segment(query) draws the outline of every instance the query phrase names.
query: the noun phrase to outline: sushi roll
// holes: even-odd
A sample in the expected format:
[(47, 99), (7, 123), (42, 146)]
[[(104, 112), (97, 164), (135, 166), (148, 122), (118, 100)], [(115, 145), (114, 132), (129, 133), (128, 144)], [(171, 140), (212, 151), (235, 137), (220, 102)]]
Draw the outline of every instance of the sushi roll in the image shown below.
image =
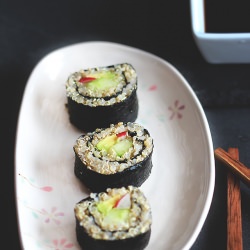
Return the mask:
[(133, 66), (127, 63), (118, 64), (104, 67), (99, 67), (81, 70), (70, 75), (66, 83), (67, 106), (69, 115), (69, 119), (72, 125), (85, 132), (93, 131), (94, 129), (102, 127), (108, 127), (110, 123), (127, 122), (133, 122), (137, 119), (138, 111), (137, 84), (137, 75)]
[(74, 210), (76, 225), (76, 237), (79, 244), (83, 250), (143, 250), (148, 244), (150, 239), (152, 220), (152, 214), (149, 202), (143, 193), (139, 188), (131, 186), (126, 187), (116, 188), (109, 188), (103, 192), (97, 193), (91, 193), (90, 196), (82, 200), (75, 205)]
[(126, 123), (120, 122), (116, 124), (112, 124), (107, 128), (98, 128), (92, 132), (89, 132), (78, 137), (73, 148), (75, 154), (74, 173), (85, 185), (90, 191), (98, 192), (104, 190), (109, 187), (114, 188), (131, 185), (139, 187), (149, 176), (151, 172), (152, 166), (153, 140), (147, 129), (135, 122), (130, 122)]

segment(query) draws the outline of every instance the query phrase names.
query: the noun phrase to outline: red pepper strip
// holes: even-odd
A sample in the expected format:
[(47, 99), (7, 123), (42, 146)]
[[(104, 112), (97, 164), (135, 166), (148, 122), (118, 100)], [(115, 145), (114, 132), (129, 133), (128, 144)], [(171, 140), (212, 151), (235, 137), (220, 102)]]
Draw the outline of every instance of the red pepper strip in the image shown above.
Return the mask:
[(116, 208), (118, 205), (123, 196), (118, 199), (116, 201), (112, 208)]
[(118, 137), (122, 137), (127, 135), (127, 131), (122, 132), (115, 135)]
[(79, 82), (83, 83), (87, 83), (92, 81), (96, 79), (97, 78), (91, 77), (83, 77), (81, 78), (80, 78)]
[[(117, 207), (119, 203), (126, 194), (122, 196), (118, 199), (116, 201), (113, 207), (114, 208), (116, 208)], [(122, 133), (123, 133), (123, 132), (122, 131)]]

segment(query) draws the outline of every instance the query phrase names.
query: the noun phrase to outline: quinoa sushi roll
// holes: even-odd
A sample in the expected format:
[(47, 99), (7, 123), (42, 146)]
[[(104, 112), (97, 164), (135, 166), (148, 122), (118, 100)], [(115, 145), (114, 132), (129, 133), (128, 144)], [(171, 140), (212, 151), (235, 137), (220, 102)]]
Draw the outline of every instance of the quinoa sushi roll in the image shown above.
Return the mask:
[(69, 115), (70, 122), (79, 129), (85, 132), (92, 131), (97, 128), (104, 127), (108, 127), (110, 123), (127, 122), (133, 122), (137, 119), (138, 111), (137, 84), (137, 75), (133, 65), (126, 63), (103, 67), (99, 67), (81, 70), (70, 75), (66, 83), (67, 106)]
[(109, 187), (112, 188), (131, 185), (139, 187), (149, 176), (151, 172), (152, 166), (153, 140), (147, 129), (137, 123), (133, 122), (124, 123), (120, 122), (116, 124), (112, 124), (107, 128), (98, 128), (92, 132), (80, 136), (73, 147), (75, 154), (74, 173), (85, 185), (90, 190), (96, 192), (102, 191)]
[(124, 187), (111, 189), (111, 188), (99, 193), (91, 193), (90, 196), (77, 203), (74, 208), (74, 212), (76, 223), (76, 236), (79, 244), (83, 250), (142, 250), (148, 245), (151, 233), (152, 217), (152, 212), (148, 200), (140, 189), (132, 186)]

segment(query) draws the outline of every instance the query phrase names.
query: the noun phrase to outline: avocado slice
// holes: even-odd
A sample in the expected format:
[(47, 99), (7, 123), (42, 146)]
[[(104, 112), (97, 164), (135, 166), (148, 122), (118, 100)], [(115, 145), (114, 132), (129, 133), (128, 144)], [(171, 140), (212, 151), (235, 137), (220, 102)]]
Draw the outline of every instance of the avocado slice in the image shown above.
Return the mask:
[(96, 79), (87, 83), (85, 87), (93, 91), (103, 92), (108, 90), (111, 88), (115, 88), (119, 83), (117, 75), (113, 72), (107, 71), (102, 71), (104, 72), (96, 73), (92, 74), (91, 76), (95, 77)]
[(116, 155), (121, 157), (124, 153), (126, 153), (133, 144), (132, 142), (132, 138), (131, 137), (123, 138), (125, 139), (120, 139), (115, 135), (110, 135), (99, 141), (96, 146), (98, 150), (102, 151), (103, 150), (111, 154), (112, 154), (114, 151)]
[(97, 207), (98, 211), (102, 214), (103, 217), (102, 224), (104, 227), (107, 225), (126, 226), (128, 225), (128, 222), (130, 210), (129, 208), (116, 208), (115, 205), (120, 198), (119, 194), (118, 196), (115, 196), (107, 200), (103, 201), (97, 203)]
[(103, 214), (106, 215), (107, 215), (109, 211), (110, 212), (115, 205), (116, 203), (120, 198), (120, 196), (119, 195), (115, 196), (109, 199), (104, 201), (98, 202), (97, 207), (98, 211)]
[(108, 152), (111, 147), (115, 144), (117, 140), (117, 136), (114, 134), (115, 135), (111, 135), (106, 137), (98, 142), (96, 146), (98, 150), (102, 151), (103, 150), (107, 151)]

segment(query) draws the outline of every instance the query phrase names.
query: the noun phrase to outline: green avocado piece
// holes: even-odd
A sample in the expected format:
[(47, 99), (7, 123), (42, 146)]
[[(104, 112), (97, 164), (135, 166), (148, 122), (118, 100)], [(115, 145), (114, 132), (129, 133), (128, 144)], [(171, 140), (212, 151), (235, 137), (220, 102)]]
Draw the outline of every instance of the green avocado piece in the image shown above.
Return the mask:
[(96, 79), (86, 84), (86, 87), (91, 90), (94, 91), (107, 91), (108, 89), (116, 87), (119, 83), (117, 75), (115, 73), (108, 71), (104, 71), (99, 73), (93, 74), (93, 75)]
[(133, 142), (132, 144), (132, 140), (131, 138), (127, 138), (116, 142), (115, 144), (110, 147), (110, 150), (114, 150), (118, 156), (121, 156), (128, 151), (131, 146), (132, 148)]
[(117, 140), (117, 136), (114, 134), (115, 135), (111, 135), (106, 137), (98, 142), (96, 146), (98, 150), (102, 151), (101, 150), (109, 151), (110, 148), (115, 144)]
[(112, 210), (112, 209), (115, 205), (117, 201), (118, 199), (119, 201), (120, 196), (115, 196), (107, 200), (99, 202), (97, 205), (97, 208), (99, 212), (105, 215), (107, 215), (110, 210)]
[(133, 144), (132, 142), (132, 138), (130, 137), (120, 140), (116, 135), (110, 135), (99, 141), (96, 146), (98, 150), (102, 151), (103, 150), (111, 154), (112, 154), (114, 151), (116, 155), (121, 157), (124, 153), (126, 153)]
[(119, 208), (115, 207), (120, 198), (121, 198), (120, 195), (117, 195), (107, 200), (103, 201), (97, 203), (97, 208), (100, 213), (101, 213), (103, 218), (102, 223), (103, 226), (111, 224), (113, 225), (120, 226), (124, 226), (128, 224), (128, 222), (130, 210), (129, 208)]

